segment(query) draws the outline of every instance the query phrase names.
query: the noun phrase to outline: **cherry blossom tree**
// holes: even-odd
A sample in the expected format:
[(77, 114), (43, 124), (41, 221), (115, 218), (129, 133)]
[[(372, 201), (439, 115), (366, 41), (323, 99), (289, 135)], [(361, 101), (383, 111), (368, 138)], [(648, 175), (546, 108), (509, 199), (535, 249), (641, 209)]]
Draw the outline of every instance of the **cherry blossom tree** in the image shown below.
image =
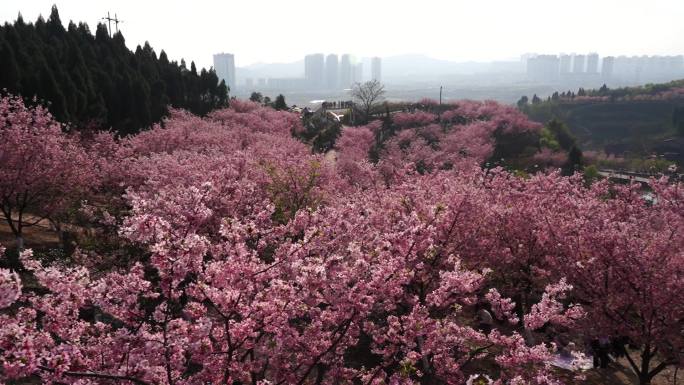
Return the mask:
[[(653, 199), (646, 201), (636, 186), (616, 186), (604, 181), (586, 186), (580, 176), (565, 177), (556, 172), (522, 177), (499, 168), (483, 169), (479, 166), (496, 153), (501, 135), (534, 134), (539, 128), (511, 108), (492, 102), (461, 102), (443, 107), (424, 102), (431, 112), (402, 113), (386, 121), (344, 130), (337, 142), (338, 161), (330, 162), (293, 137), (302, 126), (296, 115), (234, 100), (230, 107), (201, 118), (175, 109), (166, 121), (136, 136), (118, 139), (104, 133), (76, 144), (52, 122), (49, 147), (90, 160), (99, 173), (106, 169), (110, 177), (99, 179), (97, 193), (82, 210), (104, 229), (89, 242), (109, 247), (80, 247), (68, 261), (48, 263), (28, 249), (19, 255), (26, 274), (0, 267), (0, 362), (3, 381), (31, 378), (45, 383), (88, 384), (112, 383), (185, 385), (213, 383), (256, 384), (464, 384), (484, 380), (498, 385), (561, 384), (549, 366), (556, 348), (554, 336), (627, 337), (639, 349), (640, 359), (628, 358), (644, 385), (665, 367), (682, 364), (682, 276), (684, 220), (682, 185), (653, 182)], [(5, 122), (25, 122), (24, 130), (45, 126), (16, 100), (5, 101)], [(477, 316), (483, 308), (493, 313), (491, 329), (482, 327)], [(60, 200), (79, 195), (53, 188), (45, 193)], [(38, 146), (35, 136), (25, 135), (12, 143)]]
[(69, 205), (78, 202), (84, 191), (94, 184), (96, 179), (93, 171), (91, 159), (79, 145), (78, 141), (62, 132), (62, 126), (42, 107), (27, 107), (21, 98), (12, 96), (0, 97), (0, 179), (0, 197), (3, 216), (16, 238), (17, 249), (21, 250), (24, 244), (23, 233), (25, 227), (33, 225), (47, 218), (52, 218)]
[(684, 358), (684, 340), (681, 330), (681, 323), (684, 318), (684, 304), (680, 299), (684, 293), (683, 271), (684, 253), (684, 211), (682, 186), (653, 181), (651, 185), (655, 199), (650, 202), (645, 199), (637, 184), (625, 186), (597, 184), (586, 199), (578, 200), (563, 199), (566, 209), (558, 212), (555, 217), (547, 216), (553, 230), (549, 232), (548, 249), (554, 256), (559, 270), (568, 276), (575, 287), (577, 297), (585, 304), (588, 314), (586, 329), (595, 337), (626, 338), (631, 345), (638, 347), (640, 359), (627, 355), (629, 363), (639, 378), (639, 384), (650, 384), (653, 377), (670, 365), (681, 366)]
[[(46, 266), (33, 259), (29, 250), (22, 254), (22, 261), (48, 293), (41, 295), (26, 293), (16, 316), (2, 316), (6, 326), (0, 336), (4, 374), (12, 379), (36, 374), (45, 380), (74, 383), (84, 379), (112, 379), (142, 384), (163, 383), (235, 382), (328, 383), (342, 379), (381, 383), (461, 383), (486, 362), (498, 367), (498, 374), (489, 373), (503, 381), (527, 381), (538, 384), (556, 383), (545, 368), (551, 352), (546, 345), (527, 346), (520, 335), (495, 331), (485, 335), (462, 321), (476, 301), (487, 275), (463, 268), (456, 256), (439, 252), (439, 242), (449, 237), (450, 230), (435, 226), (449, 209), (424, 211), (424, 204), (408, 205), (399, 194), (351, 201), (339, 206), (299, 212), (286, 226), (268, 229), (272, 208), (265, 202), (249, 217), (227, 218), (221, 226), (221, 238), (212, 240), (199, 231), (212, 212), (203, 202), (212, 187), (208, 185), (162, 196), (159, 204), (131, 195), (132, 213), (120, 230), (127, 239), (146, 245), (149, 255), (125, 268), (95, 278), (83, 267), (65, 268)], [(563, 316), (557, 305), (542, 305), (532, 316), (542, 320)]]

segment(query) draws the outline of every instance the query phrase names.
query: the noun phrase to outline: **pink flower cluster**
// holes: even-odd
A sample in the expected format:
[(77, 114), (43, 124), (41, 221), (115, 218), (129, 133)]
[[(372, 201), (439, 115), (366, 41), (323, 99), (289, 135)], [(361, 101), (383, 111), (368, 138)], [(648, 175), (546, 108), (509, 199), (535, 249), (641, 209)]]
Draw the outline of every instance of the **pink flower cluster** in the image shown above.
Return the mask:
[[(0, 308), (0, 362), (3, 381), (35, 376), (44, 383), (95, 384), (111, 382), (172, 385), (218, 383), (300, 384), (367, 383), (371, 384), (466, 383), (475, 373), (495, 384), (559, 384), (548, 365), (553, 353), (552, 336), (541, 336), (535, 344), (524, 339), (525, 328), (538, 329), (546, 325), (578, 335), (624, 336), (674, 361), (684, 342), (677, 326), (684, 314), (681, 298), (684, 236), (684, 194), (681, 185), (651, 184), (658, 203), (646, 202), (634, 186), (614, 186), (602, 181), (587, 187), (581, 177), (563, 177), (556, 173), (521, 178), (500, 169), (482, 170), (475, 166), (491, 151), (493, 136), (507, 132), (525, 132), (539, 128), (505, 107), (492, 103), (461, 102), (447, 118), (398, 130), (380, 151), (377, 165), (368, 160), (385, 127), (378, 125), (345, 129), (337, 144), (340, 155), (336, 163), (316, 154), (291, 135), (302, 127), (294, 115), (235, 101), (232, 108), (199, 118), (177, 110), (162, 124), (136, 136), (117, 140), (104, 134), (77, 145), (96, 165), (112, 172), (96, 180), (86, 213), (104, 219), (93, 223), (93, 243), (115, 244), (99, 252), (79, 251), (69, 263), (45, 263), (25, 250), (19, 258), (35, 290), (27, 291), (16, 273), (0, 269)], [(491, 331), (479, 328), (476, 314), (479, 307), (490, 309), (495, 315)], [(465, 167), (438, 167), (446, 158)], [(424, 173), (416, 172), (417, 162), (427, 167)]]
[[(515, 135), (538, 132), (541, 126), (530, 121), (519, 110), (491, 101), (482, 102), (464, 101), (441, 106), (423, 101), (420, 105), (426, 108), (443, 110), (439, 115), (421, 110), (397, 113), (391, 116), (391, 127), (387, 128), (387, 122), (381, 127), (377, 121), (365, 127), (344, 130), (337, 147), (340, 151), (338, 159), (342, 160), (345, 169), (348, 174), (356, 171), (360, 174), (365, 173), (363, 168), (350, 166), (348, 160), (357, 160), (362, 156), (370, 142), (370, 133), (374, 133), (380, 167), (386, 179), (390, 180), (408, 166), (412, 166), (420, 172), (431, 171), (442, 169), (468, 169), (483, 163), (492, 156), (496, 145), (497, 137), (504, 135)], [(357, 132), (365, 132), (368, 139), (359, 139), (359, 146), (350, 146), (350, 141), (360, 136)], [(361, 175), (357, 175), (356, 179), (363, 179)]]

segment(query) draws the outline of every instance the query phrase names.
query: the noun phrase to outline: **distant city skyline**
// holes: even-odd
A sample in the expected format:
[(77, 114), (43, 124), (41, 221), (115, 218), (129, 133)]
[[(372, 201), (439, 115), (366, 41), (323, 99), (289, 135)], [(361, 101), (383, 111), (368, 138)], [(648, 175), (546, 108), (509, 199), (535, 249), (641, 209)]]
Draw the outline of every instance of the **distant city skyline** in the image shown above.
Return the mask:
[(593, 84), (632, 85), (648, 82), (664, 82), (684, 77), (684, 55), (633, 55), (603, 56), (596, 52), (583, 53), (540, 54), (532, 53), (523, 54), (517, 59), (508, 62), (476, 63), (464, 63), (436, 60), (420, 55), (411, 55), (390, 57), (387, 62), (378, 56), (359, 59), (348, 53), (311, 53), (298, 61), (290, 63), (278, 63), (237, 68), (234, 91), (256, 90), (282, 92), (339, 92), (349, 88), (354, 83), (375, 79), (388, 82), (394, 86), (399, 84), (420, 83), (424, 85), (431, 82), (441, 84), (452, 82), (455, 76), (483, 75), (488, 73), (499, 84), (513, 84), (517, 81), (538, 85), (542, 84), (560, 87), (589, 87)]
[(619, 80), (628, 82), (641, 83), (649, 81), (667, 81), (677, 78), (684, 77), (684, 55), (626, 56), (628, 55), (602, 57), (596, 52), (587, 54), (565, 54), (557, 55), (543, 54), (539, 55), (531, 54), (523, 55), (522, 59), (526, 61), (526, 69), (527, 79), (532, 81), (550, 83), (565, 80), (597, 80), (610, 81)]
[[(352, 55), (347, 53), (339, 55), (335, 53), (312, 53), (304, 56), (303, 63), (303, 74), (299, 71), (290, 69), (286, 77), (279, 72), (261, 71), (258, 76), (247, 76), (243, 74), (237, 75), (238, 71), (233, 68), (233, 84), (237, 86), (230, 89), (248, 88), (254, 88), (255, 84), (271, 88), (279, 88), (287, 90), (337, 91), (346, 89), (357, 83), (374, 78), (378, 80), (381, 72), (381, 59), (377, 57), (370, 58), (371, 73), (369, 78), (364, 76), (364, 64), (362, 60), (358, 60)], [(224, 71), (217, 71), (218, 79), (227, 79)], [(231, 54), (220, 54), (230, 56), (231, 64), (235, 56)], [(214, 62), (217, 63), (216, 57), (221, 55), (214, 55)]]
[[(354, 52), (357, 57), (387, 57), (413, 53), (457, 62), (511, 60), (526, 52), (600, 52), (603, 56), (636, 55), (676, 55), (684, 53), (684, 24), (679, 20), (684, 12), (684, 3), (680, 0), (655, 0), (648, 2), (637, 0), (577, 0), (570, 3), (549, 2), (544, 0), (490, 0), (479, 2), (446, 2), (438, 0), (425, 0), (417, 6), (406, 7), (396, 2), (348, 0), (342, 8), (338, 3), (307, 0), (288, 2), (265, 0), (258, 2), (225, 2), (197, 0), (190, 6), (180, 1), (144, 1), (122, 0), (115, 3), (79, 0), (33, 0), (29, 2), (6, 2), (0, 9), (0, 22), (13, 22), (20, 11), (27, 22), (34, 22), (40, 13), (46, 18), (53, 3), (57, 3), (62, 21), (66, 24), (69, 20), (87, 22), (92, 29), (109, 11), (125, 21), (118, 26), (124, 34), (128, 46), (132, 49), (148, 40), (158, 53), (164, 49), (172, 60), (194, 61), (198, 67), (212, 67), (212, 54), (223, 51), (234, 53), (238, 67), (256, 63), (283, 63), (296, 61), (310, 52), (327, 52), (332, 44), (337, 52)], [(300, 10), (309, 8), (326, 17), (311, 17)], [(379, 32), (368, 35), (368, 29)], [(354, 25), (345, 25), (352, 19)], [(392, 17), (379, 17), (389, 13)]]

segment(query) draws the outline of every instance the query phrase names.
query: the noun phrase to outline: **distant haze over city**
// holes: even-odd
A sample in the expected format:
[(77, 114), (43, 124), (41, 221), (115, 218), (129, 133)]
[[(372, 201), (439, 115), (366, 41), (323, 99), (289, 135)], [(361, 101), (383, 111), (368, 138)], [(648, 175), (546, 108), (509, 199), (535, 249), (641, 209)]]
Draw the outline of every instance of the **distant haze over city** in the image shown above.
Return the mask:
[(276, 95), (282, 93), (297, 104), (310, 104), (324, 100), (344, 100), (353, 84), (370, 80), (377, 80), (387, 85), (387, 95), (389, 99), (402, 100), (443, 97), (447, 99), (491, 99), (511, 103), (526, 94), (547, 97), (554, 92), (581, 88), (618, 87), (670, 81), (684, 77), (684, 55), (633, 55), (605, 56), (595, 52), (574, 53), (526, 53), (514, 59), (488, 62), (460, 62), (437, 59), (424, 55), (401, 55), (386, 57), (359, 57), (346, 53), (310, 53), (300, 60), (286, 63), (262, 63), (239, 67), (235, 65), (238, 55), (223, 53), (214, 56), (214, 67), (219, 78), (225, 80), (235, 97), (248, 97), (253, 92)]
[(124, 21), (120, 26), (130, 49), (148, 40), (157, 50), (165, 49), (171, 59), (193, 61), (200, 67), (212, 66), (212, 55), (221, 52), (234, 53), (237, 67), (243, 67), (258, 63), (287, 63), (301, 60), (308, 53), (351, 53), (359, 58), (379, 56), (384, 58), (411, 53), (438, 59), (462, 62), (510, 61), (527, 52), (549, 53), (574, 52), (580, 53), (599, 52), (602, 56), (633, 55), (677, 55), (684, 52), (684, 25), (680, 20), (684, 10), (682, 0), (628, 1), (608, 0), (602, 1), (582, 0), (561, 3), (538, 0), (494, 0), (474, 2), (426, 0), (417, 4), (400, 2), (348, 0), (343, 3), (307, 0), (291, 2), (268, 0), (257, 2), (181, 1), (119, 1), (110, 3), (80, 0), (33, 0), (29, 2), (4, 2), (0, 10), (0, 22), (13, 22), (20, 11), (26, 21), (34, 21), (41, 14), (46, 18), (54, 2), (59, 8), (66, 24), (70, 19), (87, 22), (93, 31), (97, 22), (110, 11)]

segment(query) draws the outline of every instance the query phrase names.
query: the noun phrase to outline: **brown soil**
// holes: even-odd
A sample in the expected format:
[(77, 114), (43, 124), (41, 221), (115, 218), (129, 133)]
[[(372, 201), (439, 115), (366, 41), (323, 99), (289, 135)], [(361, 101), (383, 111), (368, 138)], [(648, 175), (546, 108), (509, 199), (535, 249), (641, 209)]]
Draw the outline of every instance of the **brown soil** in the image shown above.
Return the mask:
[[(24, 243), (26, 248), (42, 249), (46, 249), (59, 247), (59, 239), (57, 234), (51, 227), (47, 220), (43, 220), (35, 225), (23, 228)], [(0, 221), (0, 243), (8, 249), (15, 248), (16, 246), (16, 241), (15, 237), (6, 221)]]
[[(586, 381), (580, 383), (595, 385), (610, 385), (614, 384), (621, 385), (638, 385), (638, 381), (630, 367), (613, 363), (609, 368), (603, 369), (594, 369), (587, 372)], [(674, 368), (669, 368), (660, 373), (652, 380), (651, 385), (684, 385), (683, 373), (678, 373), (677, 382), (674, 382)]]

